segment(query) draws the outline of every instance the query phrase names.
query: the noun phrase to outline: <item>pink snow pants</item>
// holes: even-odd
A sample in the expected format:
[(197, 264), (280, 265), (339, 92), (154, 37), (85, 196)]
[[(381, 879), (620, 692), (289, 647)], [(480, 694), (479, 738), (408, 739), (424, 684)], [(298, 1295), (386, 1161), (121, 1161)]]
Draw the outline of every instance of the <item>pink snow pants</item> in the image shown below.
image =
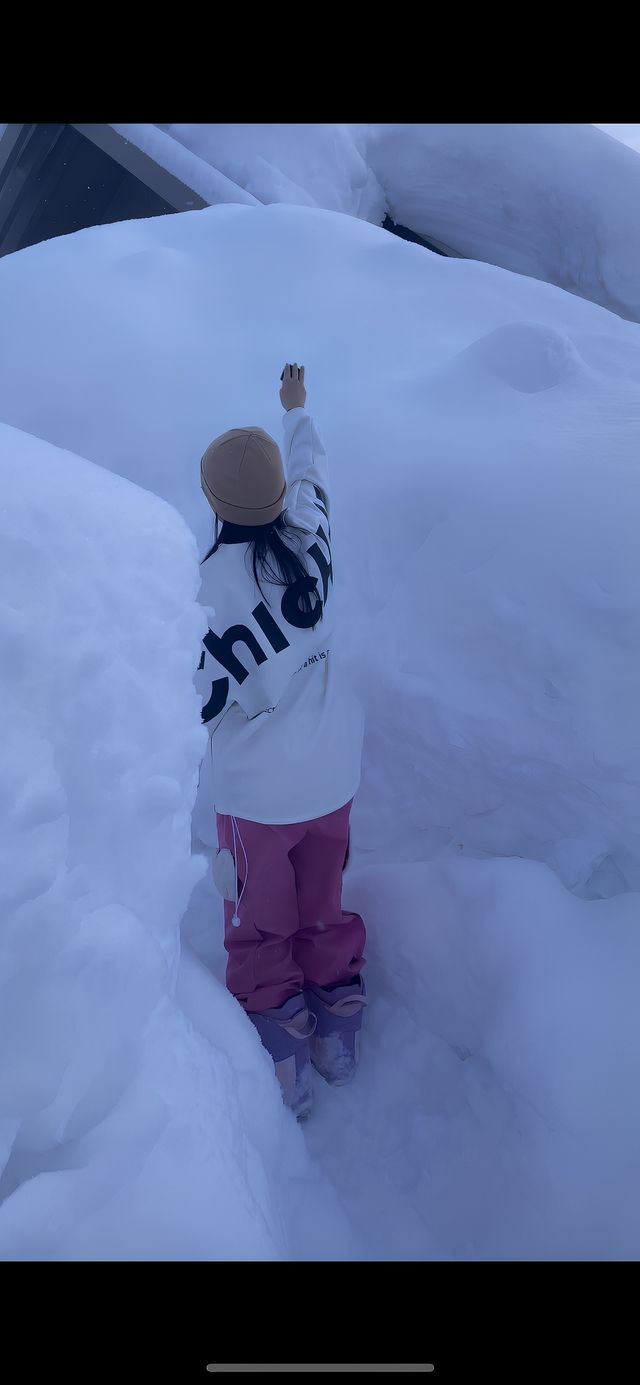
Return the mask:
[[(351, 801), (341, 809), (313, 821), (284, 825), (266, 825), (235, 818), (239, 893), (244, 889), (239, 907), (240, 926), (232, 926), (235, 904), (225, 901), (225, 947), (228, 954), (227, 987), (247, 1011), (257, 1013), (280, 1006), (310, 983), (323, 987), (357, 976), (364, 963), (365, 927), (359, 915), (341, 911), (342, 873), (348, 848)], [(217, 814), (219, 847), (234, 850), (232, 817)]]

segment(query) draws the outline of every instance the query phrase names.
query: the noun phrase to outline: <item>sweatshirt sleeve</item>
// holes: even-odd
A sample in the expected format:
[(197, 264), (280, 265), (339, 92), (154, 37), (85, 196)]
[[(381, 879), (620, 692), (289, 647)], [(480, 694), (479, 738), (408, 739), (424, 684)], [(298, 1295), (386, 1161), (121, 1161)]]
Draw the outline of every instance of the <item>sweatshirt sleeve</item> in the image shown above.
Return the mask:
[(283, 455), (287, 481), (286, 506), (299, 526), (315, 533), (320, 519), (329, 520), (329, 489), (327, 455), (312, 418), (303, 408), (296, 408), (286, 412), (283, 420), (284, 436)]

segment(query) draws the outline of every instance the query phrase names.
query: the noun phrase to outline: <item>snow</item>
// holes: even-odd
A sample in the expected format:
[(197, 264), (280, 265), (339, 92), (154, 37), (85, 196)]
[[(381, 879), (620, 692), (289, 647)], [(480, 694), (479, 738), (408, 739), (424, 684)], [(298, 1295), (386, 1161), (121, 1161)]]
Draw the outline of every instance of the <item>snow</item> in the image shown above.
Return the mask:
[[(639, 327), (572, 293), (490, 265), (435, 256), (358, 219), (305, 206), (231, 206), (84, 231), (7, 257), (0, 264), (5, 331), (0, 352), (0, 412), (5, 458), (2, 622), (6, 736), (0, 762), (10, 833), (3, 877), (14, 893), (0, 958), (16, 999), (4, 1009), (14, 1058), (3, 1077), (0, 1254), (20, 1258), (636, 1258), (640, 1241), (640, 1121), (634, 1095), (640, 1045), (638, 941), (640, 745), (637, 732)], [(224, 428), (251, 421), (278, 433), (278, 371), (289, 356), (306, 362), (311, 404), (328, 447), (333, 472), (335, 564), (343, 627), (365, 700), (369, 726), (345, 898), (368, 922), (368, 1011), (359, 1078), (338, 1092), (316, 1084), (317, 1109), (302, 1132), (281, 1105), (274, 1077), (253, 1028), (224, 989), (220, 902), (214, 894), (204, 846), (213, 836), (205, 763), (189, 835), (202, 742), (191, 680), (199, 636), (196, 555), (211, 537), (197, 469), (203, 447)]]
[(211, 168), (208, 164), (175, 141), (169, 134), (154, 125), (146, 124), (116, 124), (111, 127), (130, 142), (197, 193), (210, 205), (221, 203), (239, 203), (254, 206), (258, 200), (218, 170)]
[(344, 124), (213, 124), (170, 124), (165, 133), (179, 145), (222, 174), (262, 203), (281, 202), (343, 212), (378, 224), (383, 221), (386, 210), (384, 194), (364, 157), (353, 128)]
[(636, 230), (640, 216), (640, 163), (635, 153), (593, 126), (585, 124), (370, 125), (364, 134), (366, 159), (384, 190), (393, 220), (456, 252), (558, 285), (633, 320), (640, 320), (640, 252)]
[(640, 126), (598, 126), (587, 124), (200, 124), (170, 124), (162, 133), (153, 126), (126, 127), (142, 133), (133, 137), (156, 145), (159, 162), (188, 156), (231, 181), (235, 192), (216, 187), (211, 202), (240, 200), (239, 188), (262, 203), (280, 202), (342, 212), (381, 225), (388, 211), (393, 219), (453, 254), (487, 262), (561, 286), (632, 320), (640, 319), (640, 252), (636, 230), (640, 216), (640, 163), (635, 156)]
[[(190, 814), (205, 737), (192, 681), (194, 653), (203, 629), (195, 542), (183, 520), (164, 501), (93, 464), (3, 424), (0, 428), (2, 536), (3, 751), (0, 758), (2, 941), (0, 956), (0, 1131), (2, 1136), (0, 1250), (4, 1258), (280, 1258), (288, 1247), (273, 1169), (281, 1159), (303, 1190), (310, 1177), (280, 1103), (275, 1079), (248, 1020), (219, 983), (210, 982), (212, 1019), (205, 1016), (206, 1042), (174, 998), (179, 960), (179, 921), (205, 862), (191, 851)], [(317, 1245), (330, 1227), (334, 1194), (329, 1188)], [(197, 1011), (198, 983), (191, 985), (191, 1008)], [(323, 1208), (322, 1185), (314, 1199)]]
[(596, 125), (596, 128), (600, 129), (614, 137), (624, 144), (640, 153), (640, 123), (607, 123)]

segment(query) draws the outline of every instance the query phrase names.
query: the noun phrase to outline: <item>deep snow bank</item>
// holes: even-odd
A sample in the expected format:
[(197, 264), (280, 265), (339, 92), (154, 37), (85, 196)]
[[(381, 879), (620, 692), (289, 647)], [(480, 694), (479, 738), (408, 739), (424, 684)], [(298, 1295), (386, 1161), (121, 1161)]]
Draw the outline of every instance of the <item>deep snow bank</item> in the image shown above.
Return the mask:
[(460, 255), (494, 264), (561, 286), (636, 321), (640, 316), (640, 253), (637, 230), (640, 219), (640, 162), (635, 153), (592, 124), (245, 124), (170, 125), (166, 134), (151, 126), (131, 127), (138, 142), (158, 144), (157, 156), (185, 159), (216, 172), (211, 202), (234, 201), (251, 195), (262, 203), (282, 202), (344, 212), (381, 225), (388, 210), (395, 221)]
[[(636, 537), (640, 508), (637, 384), (625, 381), (611, 340), (534, 321), (509, 324), (488, 333), (407, 391), (406, 414), (425, 413), (424, 472), (414, 477), (414, 502), (429, 520), (424, 538), (402, 561), (391, 593), (385, 595), (383, 573), (378, 563), (373, 588), (381, 603), (374, 641), (368, 633), (357, 651), (370, 709), (366, 777), (369, 791), (359, 802), (364, 838), (415, 856), (449, 853), (512, 855), (548, 862), (569, 888), (586, 897), (603, 897), (640, 887), (640, 743), (634, 710), (640, 695), (640, 573)], [(402, 706), (402, 736), (388, 709)], [(384, 825), (372, 807), (385, 803)]]
[(239, 423), (257, 421), (278, 434), (277, 369), (289, 355), (307, 360), (310, 400), (330, 449), (335, 499), (336, 571), (366, 680), (369, 731), (365, 785), (358, 808), (362, 844), (377, 852), (385, 843), (413, 858), (445, 851), (517, 855), (549, 862), (569, 887), (597, 897), (640, 886), (638, 822), (640, 751), (637, 729), (640, 568), (636, 538), (639, 512), (640, 329), (583, 300), (493, 267), (439, 258), (351, 218), (299, 208), (222, 208), (93, 230), (25, 251), (0, 263), (7, 343), (0, 360), (0, 415), (156, 490), (179, 508), (205, 545), (210, 521), (199, 488), (198, 456), (214, 434)]
[[(26, 1055), (6, 1110), (8, 1151), (18, 1135), (4, 1181), (39, 1174), (8, 1198), (0, 1218), (4, 1254), (124, 1253), (272, 1256), (334, 1254), (629, 1254), (638, 1219), (625, 1152), (639, 1148), (629, 1066), (636, 1052), (638, 959), (627, 918), (637, 909), (640, 766), (636, 711), (638, 696), (640, 328), (559, 289), (485, 265), (438, 258), (347, 216), (283, 206), (233, 207), (91, 230), (0, 261), (5, 333), (0, 351), (0, 417), (147, 486), (176, 505), (204, 546), (210, 519), (199, 489), (198, 456), (217, 431), (246, 422), (279, 432), (278, 370), (289, 355), (306, 361), (311, 400), (332, 459), (335, 575), (354, 660), (361, 672), (369, 721), (363, 786), (354, 820), (353, 906), (365, 910), (371, 933), (371, 1018), (361, 1086), (343, 1094), (321, 1092), (308, 1143), (322, 1161), (321, 1177), (283, 1111), (254, 1031), (220, 987), (186, 954), (174, 1005), (169, 988), (177, 915), (192, 883), (186, 824), (200, 739), (191, 678), (196, 567), (187, 533), (168, 509), (120, 481), (68, 459), (89, 532), (65, 592), (46, 586), (54, 621), (69, 620), (70, 665), (53, 649), (60, 691), (43, 682), (10, 609), (15, 652), (3, 667), (24, 669), (25, 715), (69, 697), (74, 721), (113, 789), (89, 788), (61, 739), (62, 795), (78, 794), (74, 888), (109, 911), (128, 909), (108, 966), (98, 925), (85, 936), (104, 1004), (104, 1081), (96, 1082), (90, 1024), (76, 1020), (67, 1087), (29, 1054), (44, 995), (64, 995), (48, 1023), (54, 1056), (90, 982), (58, 988), (69, 954), (55, 952), (23, 982), (35, 1020), (15, 1031), (15, 1052)], [(49, 868), (22, 909), (11, 945), (38, 953), (45, 914), (56, 946), (64, 938), (72, 885), (65, 883), (59, 914)], [(191, 897), (186, 933), (203, 956), (220, 947), (219, 908), (203, 878)], [(91, 705), (92, 645), (84, 629), (95, 613), (127, 664), (113, 655)], [(42, 531), (28, 439), (18, 451), (24, 513), (12, 532)], [(90, 817), (113, 841), (123, 888), (82, 821)], [(125, 1060), (119, 1054), (120, 1019), (109, 999), (120, 985), (121, 954), (126, 959)], [(47, 809), (58, 864), (68, 856), (59, 800)], [(139, 629), (158, 630), (158, 662), (125, 623), (130, 599)], [(572, 1208), (553, 1232), (574, 1159), (581, 1171)], [(49, 783), (47, 740), (36, 754), (25, 735), (24, 761)], [(29, 850), (30, 866), (53, 859), (47, 834)], [(164, 908), (165, 860), (176, 871), (171, 910)], [(18, 588), (31, 562), (12, 554)], [(126, 692), (134, 734), (118, 711)], [(102, 515), (118, 533), (105, 548)], [(527, 858), (519, 861), (459, 860), (463, 856)], [(72, 509), (74, 543), (84, 515)], [(152, 876), (154, 923), (144, 884)], [(83, 966), (69, 941), (73, 976)], [(544, 1035), (549, 1006), (555, 1042)]]
[(0, 753), (0, 1255), (4, 1258), (269, 1258), (291, 1253), (279, 1198), (281, 1167), (297, 1163), (300, 1187), (312, 1174), (287, 1129), (276, 1085), (253, 1029), (219, 984), (208, 979), (209, 1027), (224, 1012), (224, 1043), (199, 1036), (172, 998), (177, 976), (180, 917), (202, 868), (202, 858), (192, 857), (190, 818), (204, 736), (191, 679), (202, 626), (195, 544), (184, 522), (165, 502), (118, 477), (16, 430), (0, 424), (0, 594), (2, 749)]
[(393, 219), (464, 256), (492, 263), (563, 287), (635, 321), (640, 320), (640, 250), (637, 229), (640, 219), (640, 161), (636, 153), (591, 124), (456, 124), (371, 125), (359, 128), (365, 159), (383, 189)]

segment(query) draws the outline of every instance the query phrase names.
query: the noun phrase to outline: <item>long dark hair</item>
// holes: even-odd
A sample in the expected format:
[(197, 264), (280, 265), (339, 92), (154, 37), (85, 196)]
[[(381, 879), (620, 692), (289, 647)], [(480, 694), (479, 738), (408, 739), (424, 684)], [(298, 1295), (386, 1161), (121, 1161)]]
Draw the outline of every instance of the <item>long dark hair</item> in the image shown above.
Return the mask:
[(223, 522), (222, 529), (216, 515), (214, 543), (203, 559), (202, 564), (213, 556), (224, 542), (244, 542), (246, 546), (246, 557), (247, 565), (264, 600), (268, 601), (261, 584), (260, 578), (285, 588), (299, 585), (298, 603), (300, 610), (307, 615), (315, 614), (316, 618), (310, 622), (310, 627), (314, 629), (322, 614), (322, 604), (317, 589), (317, 579), (311, 577), (300, 555), (283, 539), (283, 535), (296, 542), (300, 551), (302, 540), (302, 532), (289, 522), (284, 511), (273, 523), (249, 529)]

